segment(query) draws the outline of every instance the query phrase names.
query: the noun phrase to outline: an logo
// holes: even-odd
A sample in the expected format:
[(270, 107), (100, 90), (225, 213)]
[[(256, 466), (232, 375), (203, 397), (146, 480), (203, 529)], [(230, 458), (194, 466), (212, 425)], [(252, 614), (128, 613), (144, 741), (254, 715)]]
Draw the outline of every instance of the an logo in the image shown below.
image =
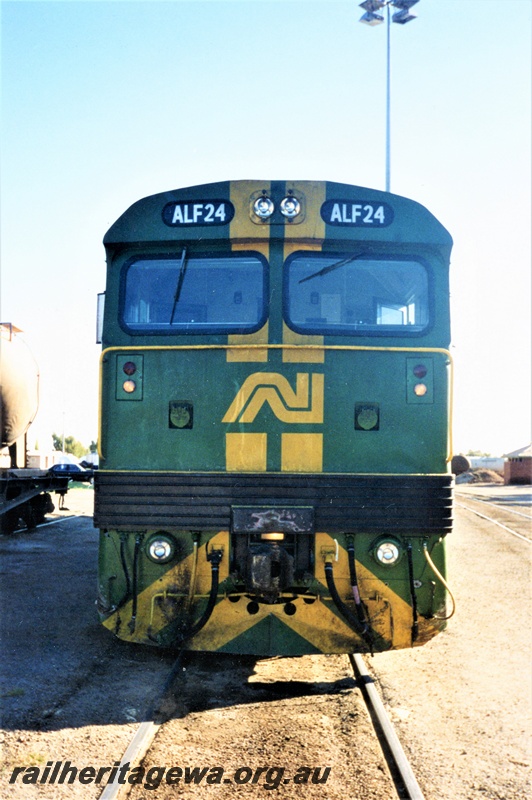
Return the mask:
[(324, 403), (324, 374), (298, 373), (296, 377), (296, 387), (294, 391), (287, 379), (282, 374), (259, 372), (251, 375), (245, 380), (222, 420), (225, 423), (235, 422), (252, 423), (264, 404), (267, 403), (276, 417), (283, 422), (300, 424), (307, 423), (322, 423)]

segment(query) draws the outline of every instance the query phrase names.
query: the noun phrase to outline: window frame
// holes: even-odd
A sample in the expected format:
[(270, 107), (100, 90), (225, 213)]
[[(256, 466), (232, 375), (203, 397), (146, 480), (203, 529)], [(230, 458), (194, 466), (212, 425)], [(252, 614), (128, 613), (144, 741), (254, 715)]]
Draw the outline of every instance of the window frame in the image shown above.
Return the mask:
[(150, 328), (148, 322), (145, 328), (131, 327), (131, 323), (126, 321), (125, 316), (127, 293), (127, 278), (128, 272), (132, 266), (140, 261), (164, 261), (173, 260), (179, 263), (182, 257), (182, 249), (163, 253), (153, 253), (147, 252), (137, 253), (129, 257), (122, 266), (120, 273), (118, 319), (120, 327), (128, 334), (132, 336), (199, 336), (245, 334), (255, 333), (265, 325), (269, 314), (269, 264), (264, 255), (257, 251), (250, 250), (242, 251), (210, 251), (196, 252), (187, 248), (187, 257), (196, 260), (232, 260), (236, 262), (252, 256), (262, 267), (262, 308), (259, 320), (252, 325), (220, 324), (208, 326), (203, 323), (178, 323), (159, 328)]
[[(338, 336), (343, 337), (347, 336), (361, 338), (417, 338), (426, 336), (435, 326), (434, 278), (431, 266), (427, 260), (419, 256), (407, 253), (391, 254), (373, 254), (361, 252), (357, 258), (353, 258), (353, 264), (357, 261), (382, 262), (415, 262), (424, 268), (427, 278), (427, 311), (428, 319), (426, 325), (420, 330), (412, 330), (409, 325), (397, 326), (393, 329), (385, 326), (350, 327), (346, 325), (331, 326), (317, 325), (302, 325), (290, 319), (290, 310), (289, 275), (291, 262), (302, 257), (308, 260), (316, 260), (326, 258), (331, 258), (339, 261), (355, 256), (356, 251), (315, 251), (299, 250), (292, 253), (286, 258), (283, 268), (283, 319), (288, 327), (298, 333), (305, 335)], [(379, 298), (374, 298), (375, 303)]]

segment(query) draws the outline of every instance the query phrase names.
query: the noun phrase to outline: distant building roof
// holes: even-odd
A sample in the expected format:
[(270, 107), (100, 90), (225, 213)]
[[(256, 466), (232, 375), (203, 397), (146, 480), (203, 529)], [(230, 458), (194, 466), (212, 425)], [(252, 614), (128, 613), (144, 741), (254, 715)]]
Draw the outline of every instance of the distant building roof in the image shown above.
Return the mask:
[(505, 454), (505, 458), (511, 458), (532, 457), (532, 442), (526, 446), (518, 450)]

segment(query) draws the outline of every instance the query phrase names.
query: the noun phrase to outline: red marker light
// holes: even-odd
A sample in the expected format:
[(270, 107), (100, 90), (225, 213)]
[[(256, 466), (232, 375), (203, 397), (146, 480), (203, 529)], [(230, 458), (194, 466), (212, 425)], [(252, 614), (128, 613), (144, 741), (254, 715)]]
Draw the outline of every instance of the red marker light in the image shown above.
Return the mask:
[(123, 371), (126, 375), (130, 376), (134, 374), (135, 373), (137, 368), (135, 363), (130, 361), (127, 362), (123, 364)]
[(413, 369), (414, 376), (420, 379), (426, 376), (427, 372), (427, 368), (426, 366), (422, 364), (417, 364)]

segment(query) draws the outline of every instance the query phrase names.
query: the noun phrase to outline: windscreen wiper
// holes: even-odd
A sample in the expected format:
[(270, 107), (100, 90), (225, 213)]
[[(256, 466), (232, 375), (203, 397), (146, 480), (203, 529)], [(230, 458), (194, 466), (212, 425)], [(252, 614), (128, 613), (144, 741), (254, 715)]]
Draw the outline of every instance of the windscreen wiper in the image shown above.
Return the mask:
[(365, 253), (361, 252), (353, 255), (345, 259), (341, 260), (323, 268), (316, 272), (300, 280), (299, 279), (299, 284), (305, 282), (319, 276), (322, 276), (351, 262), (357, 259)]
[(172, 325), (174, 317), (177, 304), (179, 300), (185, 276), (186, 271), (188, 264), (186, 248), (183, 248), (180, 265), (179, 271), (179, 275), (174, 297), (174, 299), (170, 321), (169, 325)]

